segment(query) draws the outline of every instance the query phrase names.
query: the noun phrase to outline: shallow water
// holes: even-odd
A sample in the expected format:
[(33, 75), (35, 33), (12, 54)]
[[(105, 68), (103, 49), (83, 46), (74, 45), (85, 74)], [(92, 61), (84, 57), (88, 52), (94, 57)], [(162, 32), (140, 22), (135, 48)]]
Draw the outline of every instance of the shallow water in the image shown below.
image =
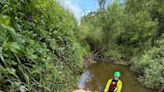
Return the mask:
[(121, 74), (121, 79), (123, 83), (123, 87), (121, 92), (157, 92), (157, 91), (143, 87), (142, 85), (137, 82), (136, 75), (134, 73), (130, 72), (129, 67), (127, 66), (111, 64), (104, 62), (100, 62), (96, 63), (92, 65), (86, 70), (85, 69), (78, 84), (78, 86), (80, 89), (84, 89), (94, 91), (98, 91), (103, 90), (105, 86), (107, 81), (109, 80), (107, 79), (113, 78), (113, 72), (116, 71), (120, 71), (122, 75)]

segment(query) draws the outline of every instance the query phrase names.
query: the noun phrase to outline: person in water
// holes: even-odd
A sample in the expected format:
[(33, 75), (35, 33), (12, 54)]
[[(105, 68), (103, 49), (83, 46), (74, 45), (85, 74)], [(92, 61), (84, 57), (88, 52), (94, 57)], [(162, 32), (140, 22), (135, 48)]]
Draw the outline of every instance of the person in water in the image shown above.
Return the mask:
[(113, 79), (109, 79), (104, 90), (104, 92), (121, 92), (122, 86), (122, 82), (119, 78), (121, 77), (121, 73), (119, 71), (115, 71), (117, 72), (114, 72), (114, 78)]

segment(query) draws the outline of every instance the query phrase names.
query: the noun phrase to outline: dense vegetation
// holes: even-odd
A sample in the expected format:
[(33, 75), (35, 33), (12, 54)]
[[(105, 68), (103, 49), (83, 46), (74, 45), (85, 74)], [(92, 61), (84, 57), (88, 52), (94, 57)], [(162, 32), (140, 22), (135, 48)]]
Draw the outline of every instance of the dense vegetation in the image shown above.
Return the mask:
[(75, 76), (82, 67), (82, 63), (83, 49), (79, 44), (74, 33), (75, 30), (77, 30), (77, 24), (75, 20), (69, 13), (65, 11), (53, 0), (0, 0), (0, 91), (9, 92), (24, 92), (28, 91), (33, 92), (68, 92), (74, 86), (76, 81), (77, 77)]
[[(138, 80), (144, 85), (151, 88), (164, 90), (164, 0), (127, 0), (124, 2), (119, 2), (119, 0), (114, 0), (114, 2), (108, 5), (109, 6), (105, 9), (101, 9), (96, 12), (92, 12), (82, 18), (78, 36), (83, 43), (89, 44), (92, 51), (98, 53), (99, 55), (94, 57), (105, 58), (109, 58), (115, 61), (118, 61), (132, 65), (131, 66), (131, 70), (132, 70), (138, 73)], [(98, 0), (101, 1), (105, 1), (103, 0)]]

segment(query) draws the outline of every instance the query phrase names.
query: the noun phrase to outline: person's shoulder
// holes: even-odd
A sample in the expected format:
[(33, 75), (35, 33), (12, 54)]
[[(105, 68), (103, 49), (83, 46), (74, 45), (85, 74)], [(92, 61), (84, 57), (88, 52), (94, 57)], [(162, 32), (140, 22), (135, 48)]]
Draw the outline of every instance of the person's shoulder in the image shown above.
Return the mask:
[(110, 81), (111, 83), (112, 79), (109, 79), (108, 82)]
[(118, 82), (122, 84), (122, 82), (119, 78)]

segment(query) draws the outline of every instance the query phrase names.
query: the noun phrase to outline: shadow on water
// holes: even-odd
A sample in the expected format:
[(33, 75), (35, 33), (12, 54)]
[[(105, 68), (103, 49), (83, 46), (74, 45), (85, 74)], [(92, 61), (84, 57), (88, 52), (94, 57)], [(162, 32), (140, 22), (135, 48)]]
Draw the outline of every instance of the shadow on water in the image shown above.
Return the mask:
[(109, 80), (107, 79), (113, 78), (113, 72), (116, 71), (120, 71), (122, 75), (121, 78), (121, 79), (123, 83), (123, 85), (122, 92), (157, 92), (157, 91), (150, 89), (146, 88), (142, 86), (137, 82), (136, 75), (134, 73), (130, 72), (129, 67), (127, 66), (111, 64), (104, 62), (99, 62), (97, 63), (96, 63), (92, 65), (86, 70), (84, 70), (83, 75), (82, 73), (81, 78), (78, 84), (78, 88), (81, 89), (90, 90), (94, 91), (103, 90), (105, 86), (107, 81)]

